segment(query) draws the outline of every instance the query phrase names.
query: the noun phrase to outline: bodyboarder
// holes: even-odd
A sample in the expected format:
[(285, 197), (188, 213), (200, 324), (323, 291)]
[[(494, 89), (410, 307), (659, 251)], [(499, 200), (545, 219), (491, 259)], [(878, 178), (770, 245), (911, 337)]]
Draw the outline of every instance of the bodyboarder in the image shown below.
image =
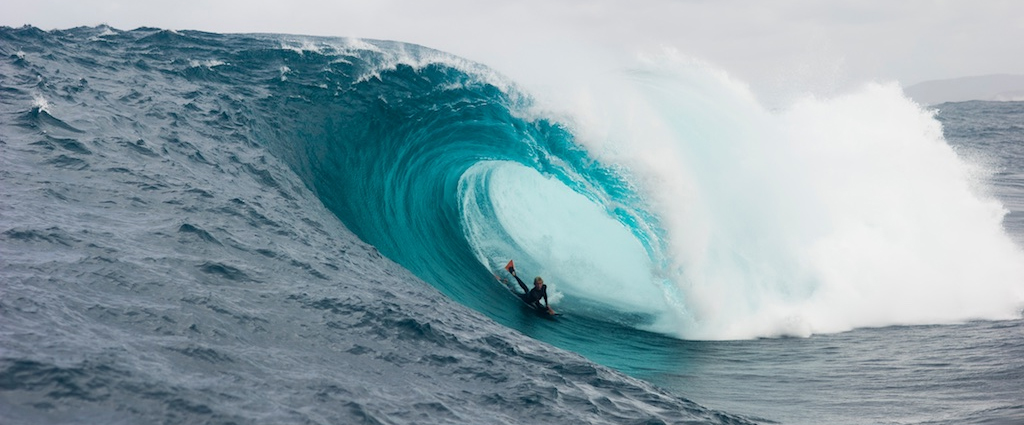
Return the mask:
[[(506, 268), (515, 279), (523, 290), (524, 294), (519, 296), (528, 304), (541, 311), (545, 311), (552, 316), (557, 315), (549, 305), (546, 291), (547, 287), (544, 283), (542, 278), (538, 276), (533, 280), (534, 287), (530, 290), (523, 281), (518, 277), (513, 264), (511, 260)], [(543, 307), (540, 302), (542, 298), (544, 302)]]

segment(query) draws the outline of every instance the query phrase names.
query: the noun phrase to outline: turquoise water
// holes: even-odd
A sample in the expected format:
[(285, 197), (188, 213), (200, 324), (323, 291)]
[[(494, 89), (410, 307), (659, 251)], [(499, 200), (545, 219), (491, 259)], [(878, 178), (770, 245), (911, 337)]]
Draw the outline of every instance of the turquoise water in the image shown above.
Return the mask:
[[(583, 107), (608, 114), (597, 123), (539, 100), (485, 66), (419, 46), (390, 42), (269, 35), (227, 35), (142, 28), (127, 32), (101, 27), (45, 32), (32, 28), (0, 30), (3, 171), (3, 341), (0, 401), (17, 423), (96, 422), (643, 423), (986, 423), (1021, 419), (1020, 309), (1022, 292), (1017, 155), (1019, 104), (944, 104), (938, 116), (907, 100), (896, 86), (872, 85), (836, 99), (806, 99), (782, 110), (765, 110), (743, 87), (713, 71), (668, 58), (617, 75)], [(522, 276), (544, 276), (560, 319), (540, 320), (510, 295), (502, 266), (513, 257)]]

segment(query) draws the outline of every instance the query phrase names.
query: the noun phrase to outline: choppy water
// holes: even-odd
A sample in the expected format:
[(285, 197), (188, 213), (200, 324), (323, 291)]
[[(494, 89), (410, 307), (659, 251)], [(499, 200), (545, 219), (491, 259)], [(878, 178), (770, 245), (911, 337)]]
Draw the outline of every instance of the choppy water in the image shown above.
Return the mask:
[[(100, 27), (47, 32), (32, 28), (0, 29), (0, 406), (5, 423), (784, 423), (1018, 423), (1024, 420), (1024, 325), (1018, 320), (920, 326), (886, 326), (901, 323), (954, 323), (992, 306), (991, 318), (1005, 317), (1006, 303), (990, 301), (1021, 287), (1002, 283), (1019, 271), (1019, 248), (1003, 246), (1003, 231), (969, 240), (967, 247), (900, 257), (911, 271), (933, 269), (962, 279), (941, 281), (923, 306), (887, 302), (870, 286), (856, 306), (878, 306), (869, 313), (820, 315), (832, 301), (795, 296), (810, 284), (819, 291), (843, 288), (823, 275), (786, 288), (795, 257), (742, 246), (777, 241), (770, 217), (790, 207), (735, 212), (704, 224), (731, 225), (753, 218), (762, 228), (708, 232), (708, 263), (681, 263), (672, 222), (637, 162), (611, 163), (571, 126), (537, 111), (528, 95), (488, 69), (436, 51), (401, 43), (263, 35), (227, 35), (142, 29), (126, 32)], [(1011, 211), (1002, 225), (1020, 243), (1020, 103), (943, 104), (938, 119), (957, 155), (985, 165), (968, 180), (980, 194), (914, 198), (927, 209), (945, 199), (971, 213), (919, 215), (984, 234), (1001, 220), (974, 220), (1004, 206)], [(541, 273), (552, 285), (563, 320), (538, 320), (493, 279), (504, 258), (514, 257), (526, 273)], [(743, 281), (725, 267), (778, 271), (777, 282), (756, 278), (742, 310), (715, 308), (716, 294), (686, 286), (700, 283), (696, 275)], [(938, 177), (921, 187), (894, 183), (898, 190), (939, 187), (962, 167), (940, 136), (895, 153), (901, 160), (935, 154), (918, 168)], [(721, 185), (720, 200), (697, 196), (711, 212), (749, 192), (730, 186), (725, 173), (690, 163), (693, 182)], [(694, 157), (739, 163), (731, 150), (685, 144), (682, 151)], [(808, 337), (693, 342), (682, 337), (801, 334), (823, 333)], [(804, 105), (782, 120), (804, 122), (805, 115), (843, 112), (839, 106)], [(905, 100), (881, 88), (864, 96), (919, 115)], [(920, 212), (901, 205), (867, 217), (879, 230), (891, 229), (883, 217)], [(893, 289), (910, 294), (930, 285), (916, 280)], [(919, 125), (894, 124), (886, 130), (930, 129), (936, 120)], [(969, 265), (950, 267), (935, 261), (959, 256)], [(924, 237), (899, 246), (908, 249), (938, 242)], [(959, 294), (966, 308), (942, 312)], [(860, 217), (848, 211), (831, 216), (837, 223)], [(722, 328), (732, 310), (741, 329)], [(893, 273), (864, 276), (868, 279), (921, 275)], [(715, 130), (710, 139), (723, 143), (732, 137)], [(802, 185), (802, 192), (772, 192), (784, 196), (818, 192)], [(641, 85), (663, 77), (647, 75)]]

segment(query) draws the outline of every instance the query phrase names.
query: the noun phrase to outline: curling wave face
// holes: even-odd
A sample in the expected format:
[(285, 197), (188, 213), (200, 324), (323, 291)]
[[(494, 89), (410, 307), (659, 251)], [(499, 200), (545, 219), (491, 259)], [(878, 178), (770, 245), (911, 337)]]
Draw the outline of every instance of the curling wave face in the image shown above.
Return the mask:
[[(525, 274), (546, 276), (559, 308), (615, 336), (634, 328), (692, 339), (728, 339), (843, 331), (859, 327), (1018, 318), (1024, 298), (1024, 256), (1000, 226), (1005, 209), (984, 191), (985, 169), (966, 162), (944, 141), (938, 121), (892, 86), (872, 85), (833, 99), (804, 99), (778, 111), (766, 111), (744, 86), (706, 65), (669, 53), (636, 65), (635, 70), (597, 81), (564, 120), (555, 120), (517, 87), (486, 68), (431, 50), (408, 45), (363, 42), (340, 47), (312, 44), (300, 57), (317, 65), (291, 66), (274, 88), (288, 95), (266, 98), (260, 105), (271, 127), (297, 133), (285, 138), (266, 132), (267, 145), (288, 161), (353, 232), (456, 300), (513, 327), (518, 318), (501, 286), (490, 284), (508, 258), (516, 258)], [(583, 353), (593, 349), (575, 339), (573, 329), (565, 336), (533, 334)], [(305, 118), (296, 123), (281, 119), (281, 112)]]
[[(7, 338), (0, 373), (27, 401), (18, 405), (19, 423), (35, 423), (41, 409), (66, 422), (47, 400), (69, 393), (88, 409), (109, 399), (140, 407), (144, 423), (168, 410), (184, 419), (280, 418), (279, 399), (323, 404), (288, 412), (285, 421), (362, 420), (479, 422), (494, 410), (517, 413), (524, 396), (553, 417), (585, 422), (658, 421), (744, 422), (669, 395), (513, 332), (449, 301), (456, 300), (508, 327), (638, 377), (682, 376), (687, 386), (707, 344), (677, 340), (750, 338), (841, 331), (858, 327), (1020, 317), (1024, 256), (1002, 229), (1003, 206), (985, 194), (986, 169), (972, 165), (946, 143), (933, 115), (904, 98), (896, 86), (873, 85), (832, 99), (805, 99), (783, 109), (767, 111), (742, 86), (712, 68), (668, 53), (611, 76), (597, 65), (573, 77), (589, 85), (572, 105), (543, 104), (484, 66), (418, 46), (377, 41), (98, 28), (51, 32), (0, 28), (0, 95), (4, 229), (0, 235), (5, 284), (2, 329)], [(525, 276), (544, 275), (563, 320), (538, 320), (496, 281), (511, 257)], [(411, 383), (415, 393), (385, 394), (377, 390)], [(790, 345), (780, 341), (780, 358), (791, 359)], [(211, 365), (226, 373), (206, 381)], [(439, 289), (448, 299), (416, 280), (409, 272)], [(482, 394), (464, 406), (467, 393)], [(761, 358), (756, 350), (738, 358)]]
[[(665, 308), (652, 269), (663, 248), (654, 216), (647, 211), (641, 197), (620, 174), (590, 157), (563, 124), (531, 116), (532, 100), (486, 69), (428, 49), (405, 45), (393, 46), (382, 43), (378, 48), (354, 48), (321, 45), (303, 53), (302, 59), (321, 62), (301, 68), (318, 72), (306, 76), (293, 64), (276, 88), (288, 94), (264, 99), (258, 104), (268, 121), (261, 139), (294, 167), (321, 199), (354, 233), (452, 298), (511, 325), (522, 313), (495, 278), (504, 263), (514, 257), (525, 274), (546, 276), (552, 290), (552, 300), (581, 320), (608, 321), (611, 327), (648, 327)], [(325, 79), (337, 82), (335, 95), (320, 85)], [(314, 106), (294, 99), (326, 99)], [(385, 59), (398, 50), (404, 56), (396, 61)], [(284, 117), (303, 116), (298, 123)], [(283, 140), (282, 128), (292, 133)]]
[[(505, 163), (567, 183), (572, 166), (546, 165), (523, 140), (556, 146), (566, 133), (554, 125), (510, 117), (508, 90), (467, 77), (459, 61), (426, 49), (394, 43), (181, 32), (145, 28), (124, 32), (102, 27), (49, 32), (28, 28), (0, 28), (0, 239), (0, 336), (1, 410), (11, 424), (64, 423), (89, 417), (104, 422), (518, 423), (534, 418), (585, 423), (666, 422), (747, 423), (741, 418), (707, 409), (568, 352), (531, 339), (452, 301), (412, 275), (410, 269), (457, 300), (492, 308), (507, 325), (537, 325), (494, 280), (464, 233), (461, 214), (460, 181), (470, 181), (479, 164)], [(631, 334), (617, 346), (601, 342), (618, 329), (582, 319), (568, 328), (543, 322), (527, 333), (589, 349), (593, 359), (623, 366), (650, 360), (649, 351), (620, 344), (647, 341), (643, 334)], [(481, 205), (498, 199), (483, 193)]]
[(185, 34), (158, 31), (143, 38), (154, 47), (147, 53), (181, 65), (183, 77), (200, 90), (221, 93), (255, 140), (291, 167), (324, 204), (355, 234), (450, 297), (516, 329), (523, 315), (496, 281), (506, 260), (515, 257), (523, 274), (545, 276), (558, 308), (578, 319), (559, 328), (527, 330), (531, 335), (598, 358), (605, 349), (577, 338), (582, 329), (601, 329), (614, 342), (639, 329), (689, 339), (726, 339), (841, 331), (859, 327), (1018, 317), (1024, 294), (1024, 256), (1001, 229), (1003, 206), (983, 194), (984, 169), (967, 164), (945, 143), (936, 120), (891, 86), (872, 86), (831, 100), (806, 99), (784, 109), (767, 112), (743, 86), (712, 68), (669, 53), (635, 65), (633, 70), (598, 81), (567, 118), (557, 120), (517, 86), (486, 67), (437, 51), (403, 43), (336, 39), (261, 37), (220, 40), (228, 49)]

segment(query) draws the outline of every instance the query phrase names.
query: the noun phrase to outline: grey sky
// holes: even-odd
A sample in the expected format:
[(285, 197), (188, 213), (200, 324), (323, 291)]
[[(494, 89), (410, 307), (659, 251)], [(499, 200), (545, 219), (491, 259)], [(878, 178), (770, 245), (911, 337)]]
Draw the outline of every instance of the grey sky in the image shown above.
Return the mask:
[(898, 81), (907, 86), (925, 80), (998, 73), (1024, 73), (1024, 1), (856, 0), (828, 1), (800, 0), (724, 0), (578, 1), (534, 0), (498, 2), (475, 0), (415, 1), (241, 0), (75, 0), (38, 0), (27, 2), (6, 0), (0, 24), (15, 27), (29, 24), (47, 29), (106, 24), (123, 30), (143, 26), (223, 32), (269, 32), (388, 39), (418, 43), (480, 61), (516, 78), (518, 69), (558, 66), (547, 59), (571, 57), (580, 50), (604, 51), (613, 56), (663, 45), (714, 64), (755, 87), (784, 86), (813, 91), (865, 81)]

